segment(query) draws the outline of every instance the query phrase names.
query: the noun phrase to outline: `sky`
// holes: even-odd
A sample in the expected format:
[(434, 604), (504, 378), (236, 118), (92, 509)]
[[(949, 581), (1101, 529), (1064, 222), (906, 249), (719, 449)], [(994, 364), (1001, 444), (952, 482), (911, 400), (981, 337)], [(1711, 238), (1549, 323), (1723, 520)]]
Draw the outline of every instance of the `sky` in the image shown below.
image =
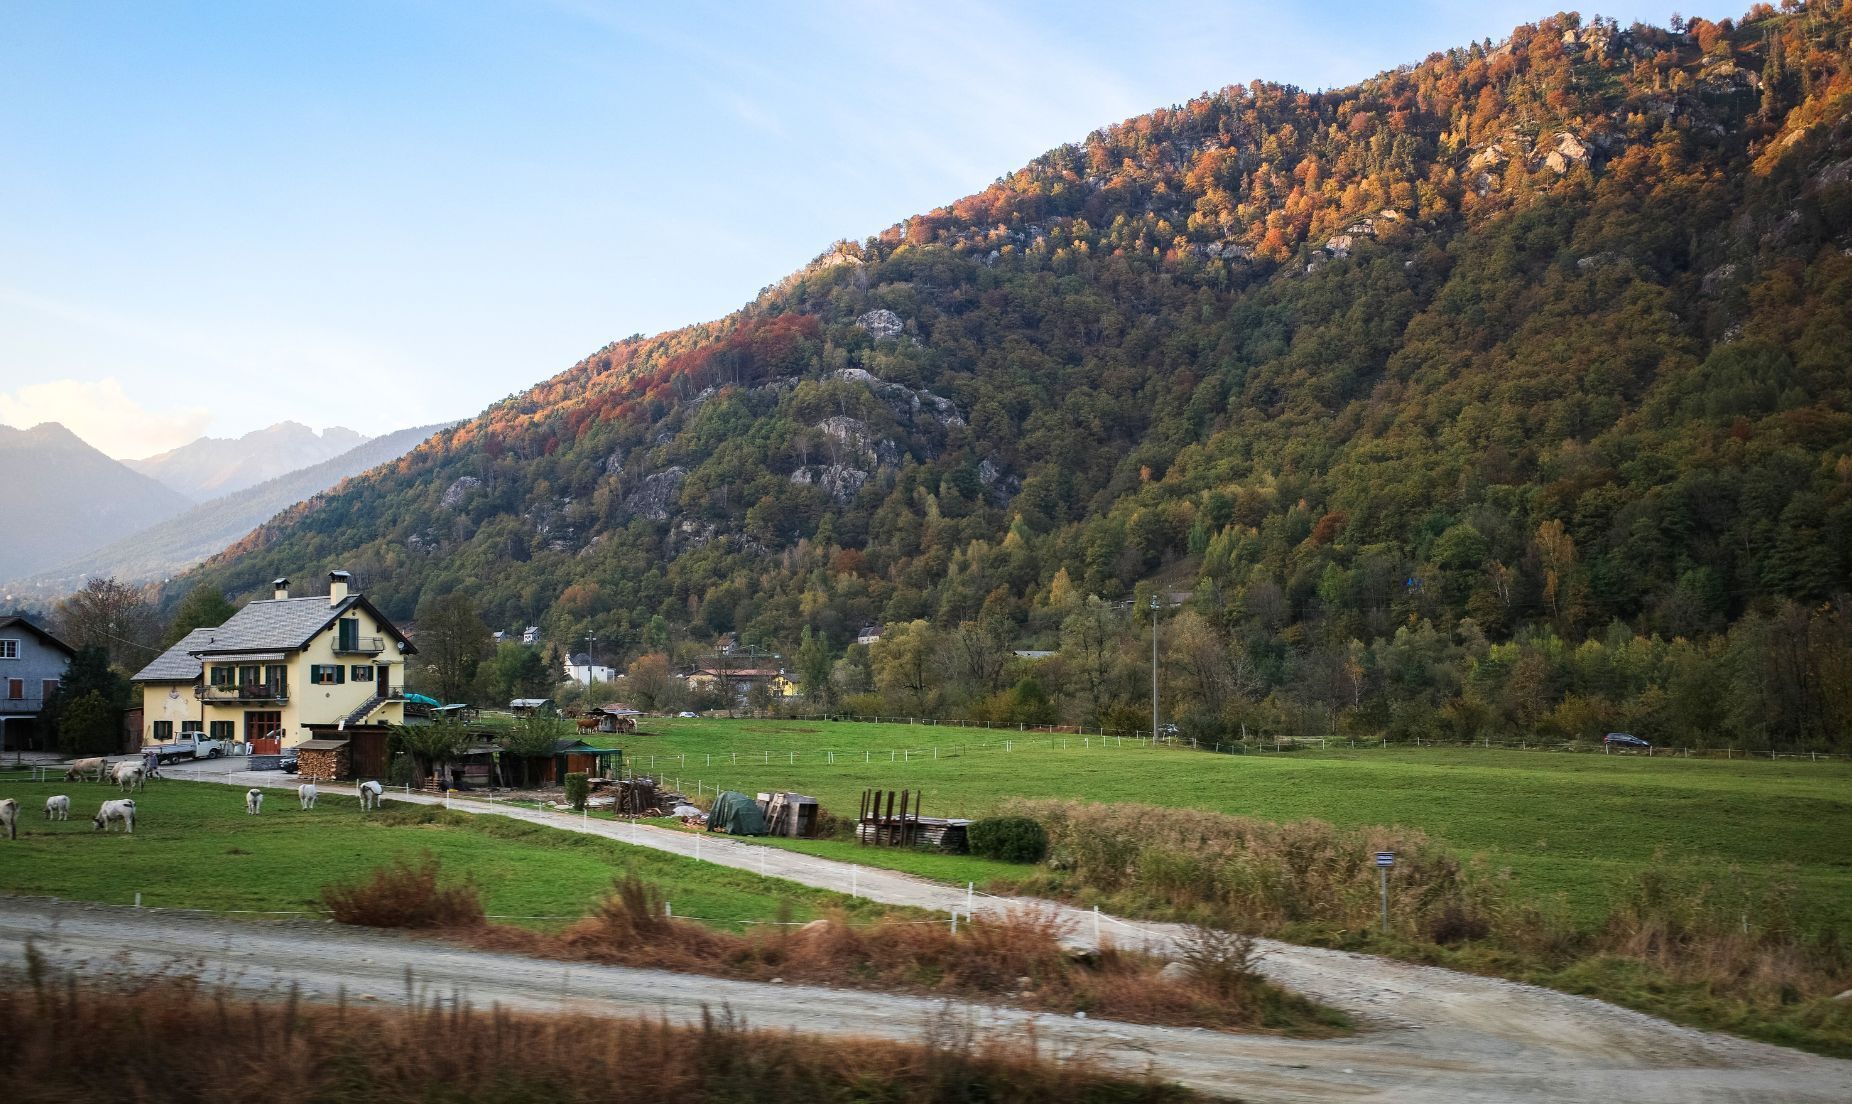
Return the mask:
[[(1496, 0), (1372, 3), (1021, 2), (605, 3), (598, 0), (325, 0), (303, 4), (21, 1), (7, 5), (0, 45), (0, 373), (0, 424), (60, 421), (112, 457), (146, 457), (203, 435), (233, 436), (286, 419), (375, 433), (469, 415), (563, 369), (611, 340), (721, 317), (843, 238), (856, 239), (975, 191), (1048, 149), (1134, 115), (1252, 78), (1332, 88), (1552, 13), (1561, 3)], [(1601, 13), (1663, 24), (1671, 11), (1637, 5)], [(1737, 8), (1695, 4), (1684, 13), (1719, 18)]]

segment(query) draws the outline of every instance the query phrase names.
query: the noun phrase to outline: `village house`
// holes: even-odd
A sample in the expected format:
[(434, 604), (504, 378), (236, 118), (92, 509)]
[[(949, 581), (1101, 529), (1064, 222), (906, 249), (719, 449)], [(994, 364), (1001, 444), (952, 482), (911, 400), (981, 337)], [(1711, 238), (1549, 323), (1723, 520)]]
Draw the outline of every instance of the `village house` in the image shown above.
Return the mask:
[(262, 755), (345, 730), (403, 723), (405, 657), (417, 653), (407, 636), (360, 594), (350, 592), (351, 577), (344, 571), (330, 572), (327, 596), (290, 598), (287, 579), (275, 580), (273, 599), (250, 602), (220, 627), (195, 629), (133, 677), (142, 690), (143, 742), (156, 743), (193, 733), (233, 741), (240, 751)]
[(744, 703), (755, 687), (763, 686), (772, 698), (785, 698), (798, 696), (798, 686), (781, 670), (773, 668), (740, 668), (734, 669), (702, 667), (687, 676), (685, 682), (690, 691), (705, 693), (712, 692), (727, 696), (730, 688), (731, 696)]
[(0, 751), (51, 747), (51, 734), (39, 731), (38, 719), (46, 701), (57, 688), (75, 654), (74, 650), (47, 630), (23, 617), (0, 617)]
[(576, 653), (569, 656), (564, 663), (565, 678), (581, 685), (589, 686), (596, 682), (612, 682), (617, 678), (618, 672), (614, 667), (594, 663), (590, 655), (586, 653)]

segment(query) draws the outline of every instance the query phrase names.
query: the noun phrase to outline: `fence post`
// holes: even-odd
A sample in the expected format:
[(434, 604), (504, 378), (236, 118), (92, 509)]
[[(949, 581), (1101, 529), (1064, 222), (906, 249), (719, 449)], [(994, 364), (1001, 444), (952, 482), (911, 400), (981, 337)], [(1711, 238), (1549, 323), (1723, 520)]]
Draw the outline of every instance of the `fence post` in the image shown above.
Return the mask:
[(967, 888), (966, 913), (968, 917), (974, 914), (974, 882), (967, 882)]
[(859, 865), (852, 865), (851, 872), (851, 894), (852, 898), (859, 898)]
[(1093, 933), (1096, 949), (1099, 947), (1101, 938), (1101, 916), (1099, 907), (1097, 905), (1093, 907)]

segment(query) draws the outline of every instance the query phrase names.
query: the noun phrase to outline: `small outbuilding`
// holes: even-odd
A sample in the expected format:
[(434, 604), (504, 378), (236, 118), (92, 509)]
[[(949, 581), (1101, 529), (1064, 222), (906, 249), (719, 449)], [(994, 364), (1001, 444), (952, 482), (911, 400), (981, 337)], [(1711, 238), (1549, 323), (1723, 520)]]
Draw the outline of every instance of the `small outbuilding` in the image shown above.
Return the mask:
[(349, 740), (313, 738), (295, 745), (298, 765), (298, 776), (305, 780), (330, 781), (352, 778)]
[(512, 714), (517, 717), (547, 716), (556, 715), (558, 711), (555, 701), (549, 698), (522, 698), (512, 700), (509, 707)]
[(637, 728), (636, 718), (643, 715), (642, 711), (635, 709), (624, 703), (609, 703), (599, 706), (587, 707), (585, 717), (596, 722), (596, 731), (604, 733), (634, 733)]

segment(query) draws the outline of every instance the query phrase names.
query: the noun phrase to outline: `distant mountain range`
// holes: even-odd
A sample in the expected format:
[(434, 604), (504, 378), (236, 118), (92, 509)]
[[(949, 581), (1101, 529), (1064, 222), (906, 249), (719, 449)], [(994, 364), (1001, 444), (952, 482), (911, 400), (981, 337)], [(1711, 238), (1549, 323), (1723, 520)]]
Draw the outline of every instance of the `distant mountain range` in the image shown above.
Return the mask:
[[(112, 576), (129, 583), (162, 580), (211, 556), (275, 514), (315, 496), (364, 471), (395, 460), (444, 427), (436, 425), (405, 429), (372, 440), (338, 427), (318, 435), (304, 426), (287, 422), (231, 440), (206, 438), (135, 465), (163, 473), (178, 485), (173, 487), (102, 454), (57, 423), (45, 423), (26, 431), (0, 425), (0, 461), (10, 476), (0, 483), (0, 509), (10, 521), (0, 529), (0, 593), (15, 600), (47, 603), (80, 586), (86, 578)], [(249, 477), (289, 458), (312, 456), (327, 442), (349, 440), (360, 442), (336, 454), (258, 482)], [(235, 488), (196, 505), (181, 491), (217, 485)]]
[(314, 429), (293, 421), (285, 421), (233, 438), (203, 437), (181, 447), (145, 459), (123, 461), (128, 468), (155, 479), (170, 488), (197, 501), (205, 501), (318, 465), (369, 442), (367, 436), (343, 427), (331, 427), (318, 434)]
[(136, 531), (187, 509), (191, 502), (183, 494), (106, 456), (57, 423), (43, 423), (28, 429), (0, 426), (0, 520), (0, 579), (19, 577), (49, 568), (75, 551), (94, 548), (122, 534)]

